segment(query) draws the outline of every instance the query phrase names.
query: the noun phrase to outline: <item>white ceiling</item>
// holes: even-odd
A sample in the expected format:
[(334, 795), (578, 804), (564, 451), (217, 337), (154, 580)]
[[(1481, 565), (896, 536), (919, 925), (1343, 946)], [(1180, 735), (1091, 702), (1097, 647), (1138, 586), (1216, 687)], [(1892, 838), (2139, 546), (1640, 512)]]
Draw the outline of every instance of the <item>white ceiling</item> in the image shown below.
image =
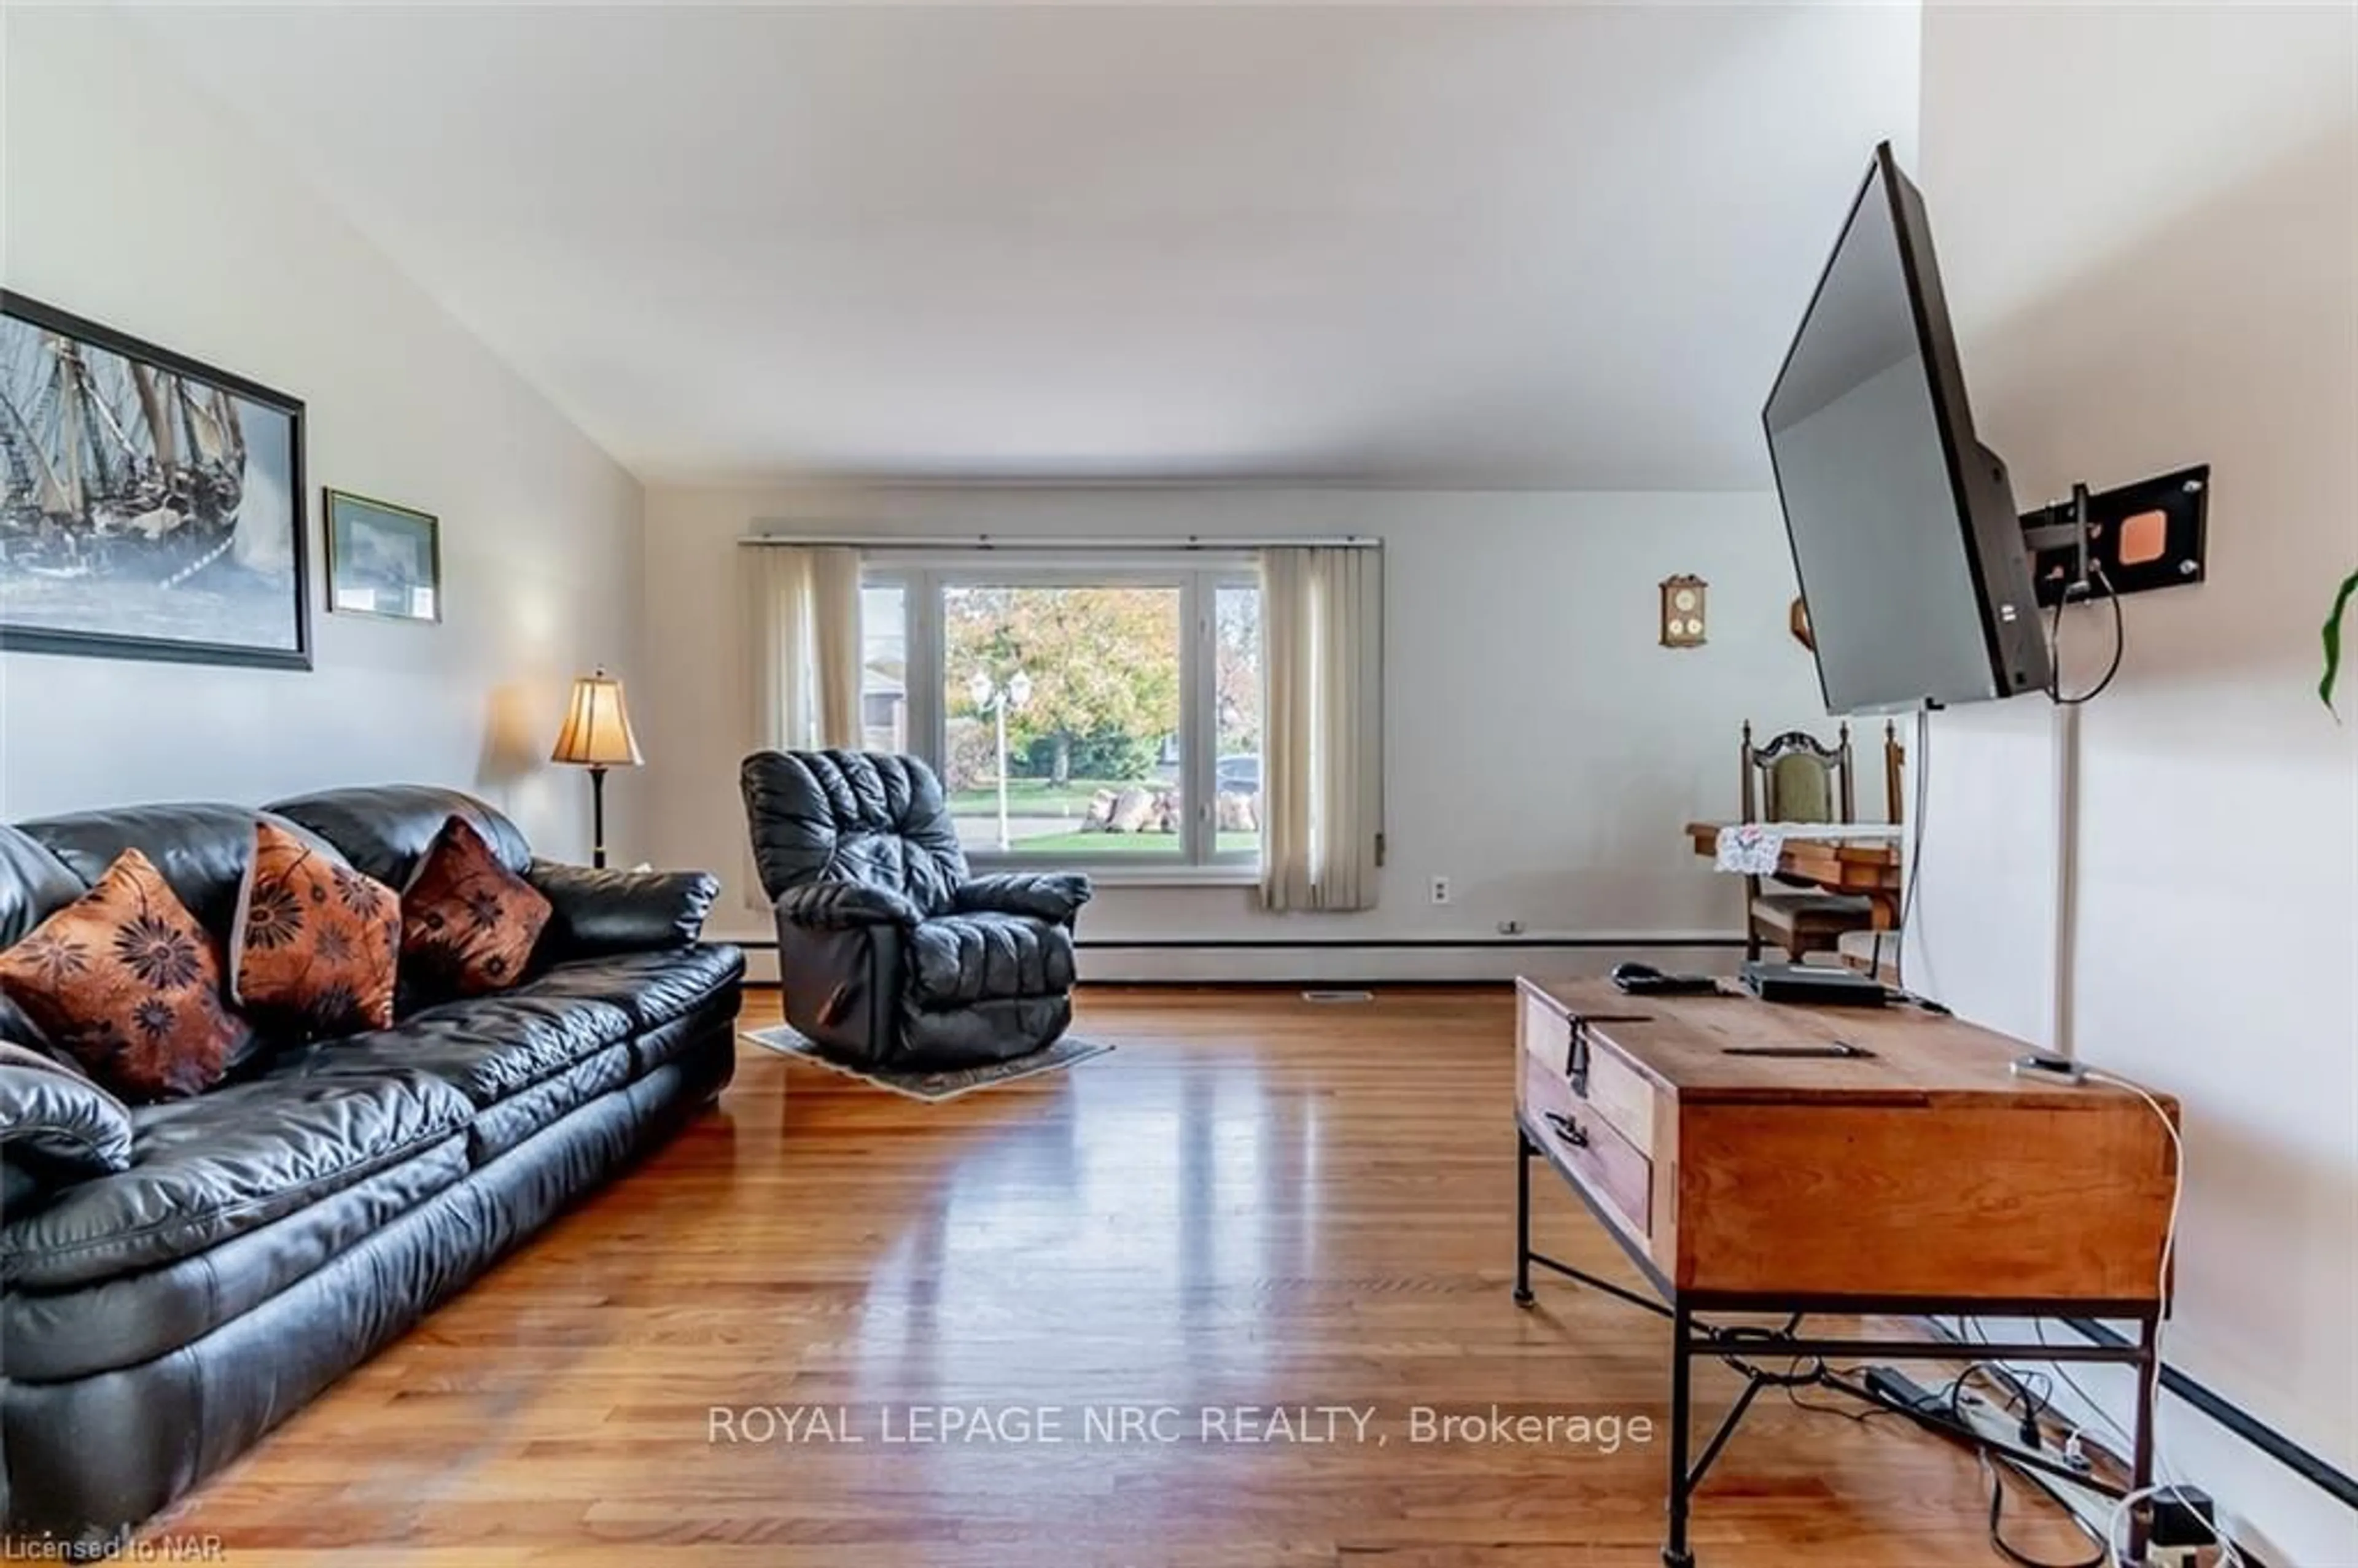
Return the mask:
[(811, 471), (914, 478), (1301, 480), (1441, 486), (1720, 489), (1767, 482), (1757, 411), (1875, 140), (1914, 141), (1919, 18), (1911, 5), (1772, 7), (1085, 8), (161, 8), (143, 14), (165, 49), (295, 161), (384, 249), (628, 467), (650, 481), (739, 479)]

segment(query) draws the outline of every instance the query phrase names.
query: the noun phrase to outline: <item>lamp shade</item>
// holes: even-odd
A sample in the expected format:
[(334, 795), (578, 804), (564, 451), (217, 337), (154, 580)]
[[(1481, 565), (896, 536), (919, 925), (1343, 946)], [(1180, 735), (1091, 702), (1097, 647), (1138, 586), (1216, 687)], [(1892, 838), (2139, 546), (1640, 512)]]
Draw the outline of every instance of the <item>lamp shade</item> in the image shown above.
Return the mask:
[(576, 677), (566, 719), (550, 757), (554, 762), (596, 766), (641, 765), (643, 759), (629, 721), (621, 681), (598, 671), (590, 676)]

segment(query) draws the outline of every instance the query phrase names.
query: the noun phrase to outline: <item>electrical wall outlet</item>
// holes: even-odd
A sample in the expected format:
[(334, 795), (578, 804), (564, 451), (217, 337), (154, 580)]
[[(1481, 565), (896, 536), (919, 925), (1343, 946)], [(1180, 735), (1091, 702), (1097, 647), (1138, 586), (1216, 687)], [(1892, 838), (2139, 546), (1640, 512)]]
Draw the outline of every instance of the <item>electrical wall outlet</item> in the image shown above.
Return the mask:
[(1447, 876), (1433, 876), (1430, 882), (1429, 903), (1433, 905), (1448, 905), (1452, 901), (1451, 881)]

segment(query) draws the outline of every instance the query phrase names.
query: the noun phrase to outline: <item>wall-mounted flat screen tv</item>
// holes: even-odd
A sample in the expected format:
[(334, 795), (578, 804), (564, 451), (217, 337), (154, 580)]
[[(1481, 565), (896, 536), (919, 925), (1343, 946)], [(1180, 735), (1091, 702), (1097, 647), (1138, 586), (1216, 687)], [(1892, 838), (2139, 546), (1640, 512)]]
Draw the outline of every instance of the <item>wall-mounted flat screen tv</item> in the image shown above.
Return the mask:
[(1850, 714), (1991, 699), (2047, 687), (2050, 654), (2034, 598), (2029, 559), (2005, 465), (1976, 438), (1920, 195), (1898, 170), (1887, 143), (1878, 147), (1763, 410), (1766, 431), (1829, 713)]

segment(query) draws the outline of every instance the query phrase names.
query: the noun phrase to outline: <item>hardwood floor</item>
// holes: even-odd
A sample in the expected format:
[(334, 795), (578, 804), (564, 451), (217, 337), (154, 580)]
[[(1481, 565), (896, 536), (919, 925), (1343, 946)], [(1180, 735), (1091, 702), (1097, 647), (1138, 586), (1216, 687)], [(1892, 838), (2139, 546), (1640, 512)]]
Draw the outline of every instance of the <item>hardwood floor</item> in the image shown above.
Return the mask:
[[(1120, 1048), (1067, 1072), (926, 1107), (748, 1045), (720, 1110), (557, 1225), (198, 1491), (155, 1533), (218, 1536), (236, 1564), (762, 1564), (768, 1568), (1146, 1564), (1184, 1568), (1508, 1568), (1656, 1564), (1661, 1530), (1666, 1328), (1655, 1318), (1566, 1282), (1541, 1282), (1535, 1310), (1512, 1306), (1511, 1002), (1507, 989), (1388, 991), (1368, 1006), (1308, 1005), (1289, 992), (1090, 989), (1077, 1028)], [(1765, 1398), (1711, 1476), (1693, 1528), (1704, 1568), (1987, 1564), (1985, 1492), (1972, 1459), (1888, 1418), (1864, 1424)], [(1257, 1444), (1202, 1441), (1203, 1407), (1233, 1407), (1331, 1406), (1374, 1407), (1367, 1441)], [(914, 1406), (1062, 1409), (1063, 1443), (886, 1442), (913, 1434)], [(1412, 1406), (1481, 1413), (1587, 1417), (1587, 1443), (1412, 1442)], [(1636, 1282), (1605, 1236), (1544, 1172), (1535, 1172), (1538, 1242), (1558, 1256)], [(2045, 1501), (2017, 1497), (2006, 1516), (2018, 1546), (2062, 1561), (2086, 1550)], [(1175, 1443), (1084, 1441), (1087, 1410), (1171, 1407)], [(842, 1409), (852, 1443), (767, 1441), (754, 1407)], [(1698, 1372), (1699, 1425), (1714, 1421), (1736, 1380), (1715, 1366)], [(775, 1021), (775, 996), (755, 993), (747, 1026)], [(715, 1406), (730, 1411), (740, 1442), (712, 1441)]]

